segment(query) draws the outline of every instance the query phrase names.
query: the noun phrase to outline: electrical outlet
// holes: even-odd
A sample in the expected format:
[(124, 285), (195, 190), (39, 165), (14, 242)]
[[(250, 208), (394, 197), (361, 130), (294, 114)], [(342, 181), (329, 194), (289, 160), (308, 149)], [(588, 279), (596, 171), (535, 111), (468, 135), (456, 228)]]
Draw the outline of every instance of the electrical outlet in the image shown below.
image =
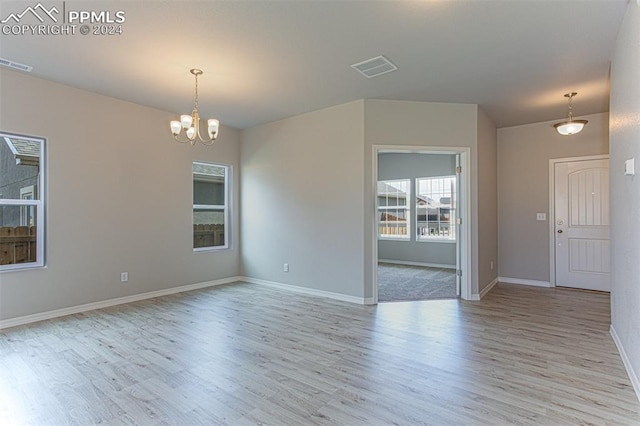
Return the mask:
[(128, 272), (121, 272), (121, 282), (128, 282)]
[(284, 263), (283, 266), (283, 271), (285, 272), (289, 272), (289, 265), (288, 263)]
[(494, 270), (494, 263), (493, 259), (490, 263), (490, 269), (493, 270)]

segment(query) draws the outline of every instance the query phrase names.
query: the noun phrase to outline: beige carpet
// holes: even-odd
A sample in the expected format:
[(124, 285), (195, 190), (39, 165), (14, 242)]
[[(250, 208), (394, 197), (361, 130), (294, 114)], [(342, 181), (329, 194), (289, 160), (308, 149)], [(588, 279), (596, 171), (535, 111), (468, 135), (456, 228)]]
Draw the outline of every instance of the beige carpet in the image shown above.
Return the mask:
[(378, 302), (439, 299), (456, 298), (456, 288), (455, 269), (449, 269), (412, 266), (383, 263), (378, 263)]

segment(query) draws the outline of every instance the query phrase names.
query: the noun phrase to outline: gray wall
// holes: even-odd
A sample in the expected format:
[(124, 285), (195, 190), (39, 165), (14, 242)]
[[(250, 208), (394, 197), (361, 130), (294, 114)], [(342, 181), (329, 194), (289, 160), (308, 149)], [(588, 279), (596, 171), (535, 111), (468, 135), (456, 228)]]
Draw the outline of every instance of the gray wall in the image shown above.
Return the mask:
[[(482, 109), (478, 107), (478, 154), (477, 158), (478, 182), (477, 210), (478, 214), (478, 261), (479, 291), (490, 285), (498, 276), (497, 262), (498, 258), (498, 239), (497, 234), (498, 230), (497, 181), (497, 130), (495, 125)], [(493, 270), (491, 267), (493, 261)]]
[[(241, 161), (242, 173), (242, 264), (243, 276), (314, 289), (361, 298), (363, 293), (363, 210), (363, 101), (356, 101), (248, 129), (243, 132)], [(283, 272), (283, 263), (290, 263), (290, 272)]]
[[(580, 134), (569, 136), (560, 136), (551, 125), (563, 118), (557, 120), (498, 129), (498, 261), (500, 277), (549, 282), (550, 278), (549, 223), (549, 159), (604, 154), (608, 153), (608, 114), (603, 113), (579, 117), (590, 121)], [(547, 221), (537, 221), (535, 216), (538, 212), (547, 214)], [(579, 102), (574, 105), (574, 110), (579, 110)]]
[[(192, 164), (193, 160), (228, 163), (234, 167), (234, 188), (238, 189), (239, 131), (226, 127), (221, 128), (220, 137), (213, 147), (181, 145), (174, 141), (168, 129), (168, 123), (176, 114), (145, 107), (2, 69), (0, 73), (0, 130), (47, 137), (47, 191), (46, 268), (4, 272), (0, 276), (0, 320), (179, 286), (235, 276), (239, 274), (239, 254), (237, 241), (238, 197), (234, 194), (233, 223), (230, 250), (194, 254), (192, 248)], [(120, 271), (129, 271), (129, 283), (120, 283)]]
[(365, 183), (364, 215), (365, 239), (365, 297), (372, 297), (373, 252), (375, 217), (373, 208), (375, 193), (373, 189), (373, 145), (380, 145), (458, 147), (470, 147), (470, 165), (471, 187), (470, 191), (471, 239), (471, 294), (479, 293), (478, 276), (478, 251), (483, 251), (484, 243), (478, 241), (478, 221), (477, 204), (478, 180), (483, 178), (477, 172), (477, 129), (478, 109), (477, 105), (377, 100), (365, 100), (365, 143), (364, 147)]
[[(364, 100), (341, 105), (259, 126), (243, 131), (241, 160), (242, 234), (242, 273), (248, 277), (373, 300), (373, 252), (375, 220), (374, 208), (373, 145), (469, 147), (471, 151), (471, 206), (471, 271), (472, 293), (478, 294), (478, 251), (484, 250), (484, 242), (478, 242), (477, 190), (479, 180), (483, 179), (477, 172), (478, 107), (473, 105), (374, 100)], [(290, 263), (290, 272), (283, 272), (284, 262)]]
[[(626, 365), (635, 386), (636, 393), (640, 399), (640, 185), (640, 86), (637, 79), (640, 74), (640, 6), (635, 2), (631, 1), (621, 28), (614, 53), (611, 72), (610, 122), (611, 224), (611, 272), (612, 328), (619, 339), (619, 345), (627, 357)], [(632, 177), (623, 175), (624, 161), (634, 157), (636, 164), (636, 175)]]
[(378, 240), (378, 259), (383, 260), (390, 260), (431, 264), (456, 266), (456, 242), (417, 242), (415, 236), (415, 220), (416, 216), (415, 195), (415, 178), (455, 175), (456, 160), (455, 155), (447, 154), (393, 153), (385, 153), (378, 156), (378, 180), (410, 179), (412, 183), (412, 196), (409, 202), (410, 208), (411, 231), (409, 241)]

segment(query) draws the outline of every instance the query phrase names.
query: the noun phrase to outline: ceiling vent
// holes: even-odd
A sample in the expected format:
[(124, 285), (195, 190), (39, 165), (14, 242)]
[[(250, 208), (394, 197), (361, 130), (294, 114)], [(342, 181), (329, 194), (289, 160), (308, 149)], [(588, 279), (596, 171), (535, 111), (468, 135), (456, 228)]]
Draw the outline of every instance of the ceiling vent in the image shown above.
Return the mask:
[(367, 78), (371, 78), (397, 70), (398, 68), (386, 58), (383, 56), (378, 56), (359, 63), (357, 63), (350, 66), (359, 72)]
[(0, 59), (0, 65), (26, 72), (31, 72), (33, 68), (33, 67), (15, 62), (7, 59), (1, 58)]

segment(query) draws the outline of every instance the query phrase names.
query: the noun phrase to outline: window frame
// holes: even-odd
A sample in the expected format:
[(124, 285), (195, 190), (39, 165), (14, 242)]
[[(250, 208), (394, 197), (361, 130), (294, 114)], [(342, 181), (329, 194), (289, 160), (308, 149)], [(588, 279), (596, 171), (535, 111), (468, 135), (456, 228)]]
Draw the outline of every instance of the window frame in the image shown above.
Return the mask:
[(232, 165), (221, 163), (215, 163), (203, 161), (192, 161), (192, 173), (191, 186), (193, 191), (193, 186), (197, 173), (193, 172), (193, 166), (197, 164), (207, 166), (211, 166), (224, 168), (225, 172), (224, 179), (224, 205), (193, 204), (195, 194), (192, 192), (192, 217), (191, 236), (193, 241), (193, 228), (195, 224), (193, 222), (193, 213), (197, 210), (223, 210), (224, 224), (224, 244), (218, 246), (192, 247), (193, 253), (202, 252), (208, 252), (222, 250), (226, 250), (230, 248), (230, 234), (231, 230), (230, 217), (231, 191)]
[[(376, 212), (377, 234), (378, 240), (389, 241), (396, 241), (409, 242), (412, 240), (411, 235), (411, 206), (410, 204), (412, 196), (411, 197), (412, 189), (412, 183), (410, 178), (403, 178), (399, 179), (394, 179), (378, 180), (376, 187), (377, 189), (380, 183), (395, 182), (407, 182), (407, 198), (405, 206), (387, 206), (381, 208), (378, 203), (379, 195), (378, 191), (376, 191)], [(380, 210), (389, 210), (393, 208), (397, 209), (400, 207), (404, 207), (406, 215), (406, 224), (407, 230), (406, 237), (396, 236), (385, 236), (380, 233), (380, 225), (382, 222), (380, 219)]]
[[(414, 178), (415, 190), (414, 202), (415, 208), (415, 241), (419, 243), (457, 243), (457, 238), (456, 220), (458, 207), (457, 204), (458, 199), (457, 195), (458, 189), (457, 175), (452, 175), (434, 176)], [(430, 236), (422, 236), (418, 234), (419, 227), (418, 222), (420, 205), (419, 207), (417, 198), (419, 193), (419, 181), (424, 180), (437, 180), (439, 179), (452, 179), (455, 189), (451, 194), (452, 201), (450, 209), (450, 213), (453, 213), (449, 221), (450, 225), (452, 238), (448, 237)], [(428, 218), (428, 207), (427, 209), (427, 220)], [(439, 224), (443, 222), (438, 220)], [(429, 223), (428, 219), (425, 223)]]
[[(46, 266), (46, 242), (45, 238), (46, 234), (46, 193), (47, 157), (46, 153), (47, 145), (47, 139), (44, 137), (27, 135), (3, 131), (0, 130), (0, 143), (6, 143), (5, 138), (12, 138), (32, 141), (40, 143), (40, 154), (38, 158), (38, 167), (37, 192), (34, 190), (33, 194), (35, 199), (8, 199), (0, 198), (0, 206), (14, 206), (23, 207), (27, 210), (34, 209), (36, 218), (36, 262), (30, 262), (0, 265), (0, 273), (9, 271), (28, 270), (36, 268), (41, 268)], [(20, 214), (22, 222), (22, 208)]]

